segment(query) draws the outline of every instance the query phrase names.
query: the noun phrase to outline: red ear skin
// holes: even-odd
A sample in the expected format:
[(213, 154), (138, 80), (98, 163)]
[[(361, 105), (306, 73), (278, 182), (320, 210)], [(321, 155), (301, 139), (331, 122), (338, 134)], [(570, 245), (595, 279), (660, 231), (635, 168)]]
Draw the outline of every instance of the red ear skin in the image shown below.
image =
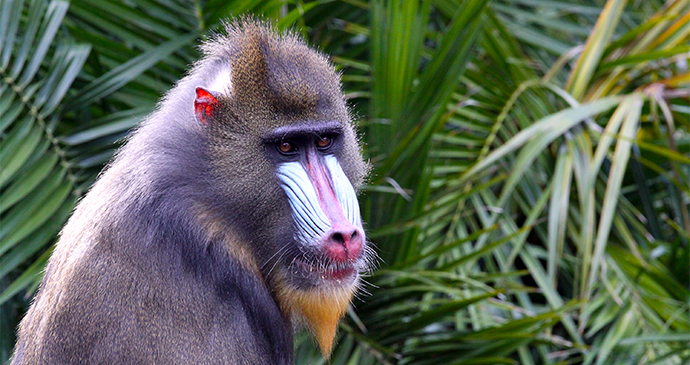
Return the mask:
[(213, 119), (214, 110), (219, 107), (219, 103), (212, 93), (202, 87), (196, 87), (196, 97), (194, 103), (194, 110), (196, 118), (198, 121), (204, 124), (208, 124), (210, 120), (214, 120)]

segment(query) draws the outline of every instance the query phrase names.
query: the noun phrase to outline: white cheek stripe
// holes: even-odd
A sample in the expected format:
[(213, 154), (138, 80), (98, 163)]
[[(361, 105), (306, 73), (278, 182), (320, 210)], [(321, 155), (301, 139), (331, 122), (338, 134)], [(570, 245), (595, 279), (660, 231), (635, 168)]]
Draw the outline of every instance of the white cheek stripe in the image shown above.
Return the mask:
[(319, 205), (315, 189), (311, 183), (306, 172), (299, 162), (284, 163), (279, 166), (277, 175), (283, 183), (282, 187), (286, 193), (293, 212), (299, 233), (297, 238), (306, 242), (313, 242), (319, 239), (330, 227), (327, 217)]
[(336, 197), (342, 208), (345, 216), (348, 220), (351, 223), (363, 231), (359, 206), (356, 193), (352, 185), (339, 164), (336, 157), (329, 155), (325, 157), (326, 165), (330, 172)]
[[(281, 179), (283, 189), (288, 196), (298, 230), (298, 238), (307, 242), (314, 242), (320, 239), (331, 227), (329, 220), (320, 206), (315, 189), (302, 165), (298, 162), (287, 162), (279, 165), (277, 175)], [(345, 217), (354, 225), (362, 230), (362, 226), (359, 207), (354, 189), (334, 156), (325, 156), (326, 166), (329, 170), (336, 198), (341, 206)]]

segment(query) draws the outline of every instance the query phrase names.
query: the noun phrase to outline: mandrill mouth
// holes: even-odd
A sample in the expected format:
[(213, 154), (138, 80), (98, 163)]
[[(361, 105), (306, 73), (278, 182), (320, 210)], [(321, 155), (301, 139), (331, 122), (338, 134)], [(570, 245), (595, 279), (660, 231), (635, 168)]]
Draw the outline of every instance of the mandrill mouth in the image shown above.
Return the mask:
[(299, 283), (311, 287), (350, 287), (356, 285), (359, 277), (359, 266), (357, 262), (325, 263), (321, 260), (312, 259), (312, 260), (296, 258), (291, 265), (293, 277), (298, 279)]

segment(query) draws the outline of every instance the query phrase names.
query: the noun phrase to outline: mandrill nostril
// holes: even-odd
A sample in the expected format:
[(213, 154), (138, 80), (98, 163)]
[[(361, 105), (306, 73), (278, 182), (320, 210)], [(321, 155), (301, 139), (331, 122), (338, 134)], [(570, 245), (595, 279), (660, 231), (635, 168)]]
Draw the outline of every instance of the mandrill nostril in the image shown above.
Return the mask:
[(345, 240), (342, 234), (338, 232), (337, 232), (333, 234), (332, 233), (331, 239), (336, 242), (342, 245), (345, 245)]

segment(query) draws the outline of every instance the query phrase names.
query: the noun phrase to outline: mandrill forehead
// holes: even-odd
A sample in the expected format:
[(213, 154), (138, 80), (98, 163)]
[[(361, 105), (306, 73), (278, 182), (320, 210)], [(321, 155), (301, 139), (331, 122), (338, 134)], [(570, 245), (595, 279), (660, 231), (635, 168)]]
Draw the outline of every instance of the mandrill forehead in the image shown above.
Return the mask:
[[(235, 81), (233, 91), (228, 97), (228, 106), (232, 115), (241, 115), (245, 123), (255, 123), (257, 130), (288, 128), (296, 125), (307, 127), (325, 123), (340, 124), (341, 128), (352, 123), (341, 92), (337, 84), (333, 87), (302, 79), (300, 75), (293, 75), (281, 68), (281, 72), (269, 72), (265, 84), (261, 85), (253, 84), (252, 86)], [(250, 101), (245, 97), (260, 92), (260, 97)], [(330, 77), (336, 79), (335, 74)]]
[(317, 103), (316, 107), (307, 108), (277, 100), (265, 99), (252, 104), (240, 102), (241, 97), (237, 92), (233, 92), (229, 95), (219, 94), (218, 99), (220, 106), (212, 112), (220, 124), (210, 127), (221, 133), (234, 133), (266, 139), (271, 139), (277, 135), (284, 138), (286, 134), (292, 134), (298, 131), (302, 133), (327, 133), (348, 134), (353, 127), (352, 122), (345, 106), (341, 108), (335, 107), (328, 101), (323, 101), (323, 108)]
[(244, 138), (253, 137), (266, 142), (276, 142), (301, 135), (309, 135), (320, 136), (324, 134), (333, 134), (342, 135), (346, 138), (353, 134), (353, 125), (347, 114), (327, 113), (286, 113), (270, 109), (255, 107), (252, 111), (237, 107), (230, 98), (219, 98), (222, 107), (215, 111), (219, 124), (210, 128), (223, 135), (230, 134), (237, 134), (236, 138)]
[[(305, 54), (283, 55), (277, 55), (272, 52), (266, 52), (264, 56), (267, 70), (266, 86), (271, 107), (278, 113), (287, 114), (331, 114), (345, 111), (344, 99), (340, 89), (339, 77), (328, 63), (312, 50), (304, 49)], [(281, 53), (285, 50), (281, 48)]]

